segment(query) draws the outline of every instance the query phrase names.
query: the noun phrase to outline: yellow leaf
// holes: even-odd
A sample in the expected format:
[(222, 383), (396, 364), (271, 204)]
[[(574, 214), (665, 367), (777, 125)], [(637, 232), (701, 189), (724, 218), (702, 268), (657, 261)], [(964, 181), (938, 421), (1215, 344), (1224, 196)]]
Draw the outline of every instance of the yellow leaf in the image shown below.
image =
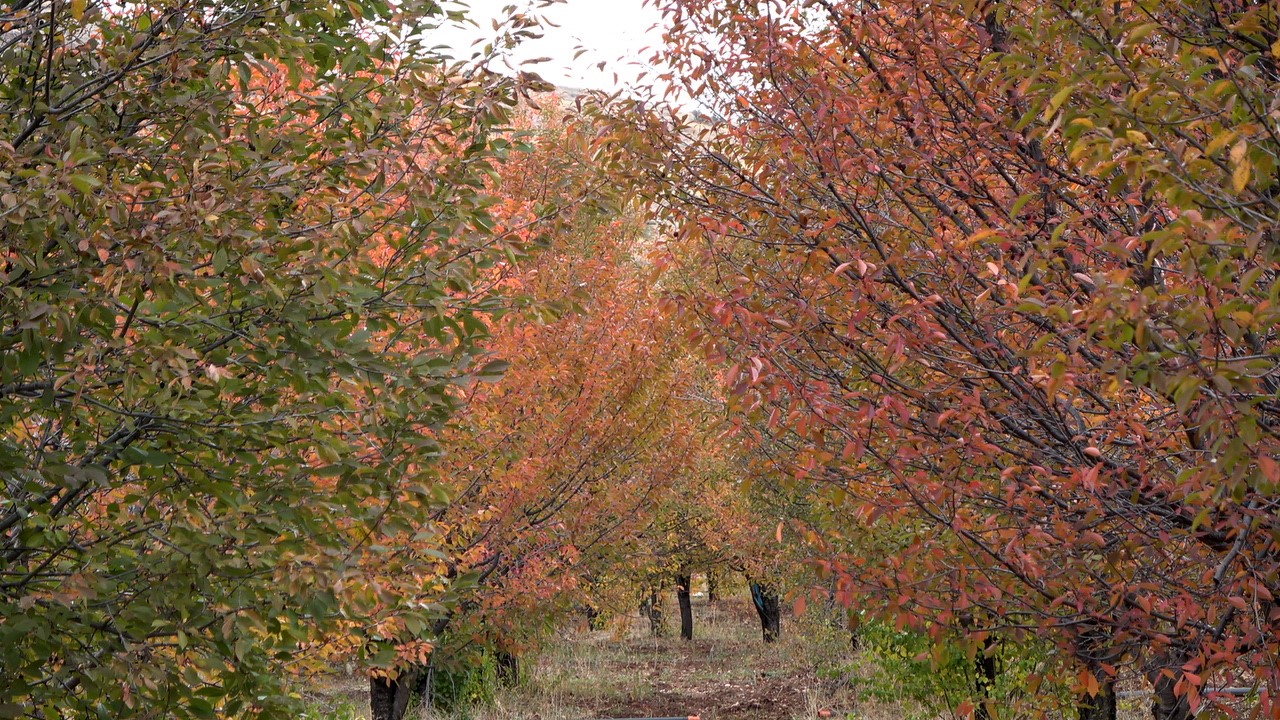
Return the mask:
[(1239, 164), (1245, 159), (1248, 149), (1248, 142), (1244, 139), (1242, 139), (1233, 146), (1230, 152), (1230, 159), (1233, 164)]
[(1070, 85), (1059, 90), (1051, 99), (1042, 116), (1043, 120), (1047, 121), (1054, 115), (1070, 96), (1075, 89), (1074, 85)]
[(71, 0), (71, 11), (73, 18), (77, 21), (82, 20), (87, 6), (87, 0)]
[(1248, 184), (1251, 176), (1252, 165), (1246, 158), (1236, 166), (1233, 172), (1232, 179), (1232, 185), (1234, 190), (1238, 193), (1244, 190)]
[(1127, 44), (1135, 44), (1140, 42), (1151, 34), (1160, 27), (1158, 23), (1147, 23), (1135, 27), (1130, 33), (1127, 39)]
[(981, 242), (989, 238), (999, 236), (999, 231), (993, 229), (987, 228), (974, 233), (967, 238), (967, 243), (970, 244)]
[(1205, 155), (1211, 155), (1227, 145), (1236, 137), (1236, 131), (1228, 131), (1214, 137), (1205, 150)]

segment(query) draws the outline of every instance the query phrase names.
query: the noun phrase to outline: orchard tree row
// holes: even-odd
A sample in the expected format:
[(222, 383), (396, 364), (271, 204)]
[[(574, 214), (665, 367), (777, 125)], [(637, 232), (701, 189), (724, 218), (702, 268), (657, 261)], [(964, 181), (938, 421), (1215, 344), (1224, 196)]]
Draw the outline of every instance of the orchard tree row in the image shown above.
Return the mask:
[[(898, 1), (665, 1), (669, 97), (694, 99), (711, 122), (695, 123), (651, 100), (617, 115), (616, 138), (631, 151), (617, 168), (649, 202), (668, 235), (669, 299), (713, 363), (727, 365), (725, 384), (736, 423), (790, 486), (815, 499), (812, 515), (796, 519), (845, 603), (871, 607), (894, 622), (964, 644), (982, 660), (1013, 646), (1050, 643), (1083, 719), (1115, 717), (1117, 680), (1145, 679), (1159, 720), (1186, 720), (1234, 686), (1254, 694), (1246, 708), (1272, 717), (1280, 684), (1280, 514), (1280, 341), (1277, 153), (1280, 149), (1280, 20), (1275, 3), (1232, 0), (1082, 2), (979, 0)], [(986, 718), (1008, 710), (979, 698), (970, 710)]]

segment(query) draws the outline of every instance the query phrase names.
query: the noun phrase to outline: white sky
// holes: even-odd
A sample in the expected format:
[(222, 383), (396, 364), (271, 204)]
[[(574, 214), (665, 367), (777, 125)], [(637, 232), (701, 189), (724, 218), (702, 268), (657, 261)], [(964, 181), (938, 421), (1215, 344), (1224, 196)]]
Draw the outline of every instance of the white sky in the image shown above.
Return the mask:
[[(513, 54), (516, 61), (548, 56), (551, 61), (526, 66), (522, 69), (535, 71), (547, 81), (562, 87), (611, 90), (633, 83), (641, 71), (650, 70), (650, 76), (640, 82), (647, 84), (653, 83), (652, 69), (644, 62), (662, 42), (660, 28), (661, 14), (642, 0), (568, 0), (534, 12), (559, 27), (543, 26), (543, 38), (527, 42)], [(478, 38), (493, 39), (492, 19), (500, 16), (504, 6), (513, 5), (523, 9), (529, 7), (532, 0), (446, 0), (446, 7), (470, 6), (468, 15), (479, 27), (442, 28), (432, 32), (432, 44), (451, 46), (457, 59), (465, 59), (478, 48), (472, 48), (472, 42)], [(585, 53), (575, 60), (573, 56), (581, 48)], [(595, 67), (601, 62), (605, 63), (603, 72)]]

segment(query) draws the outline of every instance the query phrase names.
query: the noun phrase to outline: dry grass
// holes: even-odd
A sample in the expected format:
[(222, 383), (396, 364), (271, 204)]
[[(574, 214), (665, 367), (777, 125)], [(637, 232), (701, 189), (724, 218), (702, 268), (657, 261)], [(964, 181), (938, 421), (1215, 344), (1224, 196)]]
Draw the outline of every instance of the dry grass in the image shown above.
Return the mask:
[[(585, 718), (698, 714), (705, 720), (752, 717), (767, 720), (791, 720), (791, 710), (802, 710), (805, 687), (795, 681), (786, 661), (794, 653), (784, 644), (766, 646), (762, 641), (754, 616), (742, 600), (713, 604), (695, 603), (695, 640), (689, 643), (674, 637), (651, 638), (646, 623), (638, 614), (615, 619), (609, 628), (593, 632), (580, 625), (566, 629), (558, 640), (527, 669), (521, 686), (500, 693), (492, 707), (474, 709), (473, 720), (581, 720)], [(669, 619), (675, 608), (668, 608)]]
[[(607, 629), (591, 631), (581, 622), (565, 628), (537, 658), (526, 659), (520, 686), (498, 690), (493, 702), (444, 717), (421, 708), (410, 715), (415, 720), (583, 720), (594, 718), (698, 715), (705, 720), (808, 720), (820, 717), (820, 711), (831, 711), (830, 717), (854, 720), (902, 720), (926, 716), (912, 699), (880, 684), (877, 700), (859, 696), (858, 688), (877, 675), (875, 658), (849, 650), (847, 635), (814, 615), (784, 624), (783, 640), (768, 646), (761, 641), (759, 626), (747, 597), (728, 598), (714, 605), (695, 601), (695, 640), (687, 643), (675, 637), (649, 638), (647, 623), (638, 614), (615, 619)], [(316, 690), (317, 712), (311, 717), (367, 718), (367, 679), (338, 678)], [(1124, 700), (1118, 720), (1136, 720), (1147, 717), (1144, 701)], [(668, 618), (675, 623), (675, 607), (669, 607)]]

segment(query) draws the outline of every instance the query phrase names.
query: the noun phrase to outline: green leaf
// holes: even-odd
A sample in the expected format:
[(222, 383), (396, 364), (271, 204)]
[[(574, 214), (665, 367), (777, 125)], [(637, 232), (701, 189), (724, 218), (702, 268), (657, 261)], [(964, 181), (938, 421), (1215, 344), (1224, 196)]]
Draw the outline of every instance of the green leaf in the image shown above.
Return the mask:
[(1042, 120), (1047, 122), (1055, 115), (1061, 107), (1070, 97), (1076, 89), (1076, 85), (1070, 85), (1060, 89), (1050, 100), (1042, 115)]
[(79, 174), (73, 174), (68, 179), (73, 186), (82, 193), (89, 194), (96, 188), (101, 187), (102, 183), (98, 178), (89, 175)]
[(485, 365), (475, 374), (478, 379), (484, 382), (499, 382), (511, 366), (509, 362), (500, 360), (496, 360), (490, 362)]

